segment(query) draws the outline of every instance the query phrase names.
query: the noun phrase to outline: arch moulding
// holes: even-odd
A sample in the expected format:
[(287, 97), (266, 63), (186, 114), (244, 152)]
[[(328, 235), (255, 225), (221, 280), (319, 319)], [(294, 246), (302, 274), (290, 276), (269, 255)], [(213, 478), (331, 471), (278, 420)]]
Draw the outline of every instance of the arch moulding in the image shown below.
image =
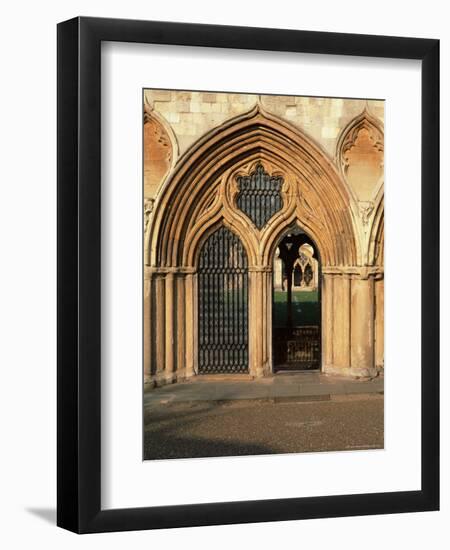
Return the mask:
[[(341, 175), (325, 152), (299, 129), (263, 110), (260, 105), (212, 130), (191, 147), (179, 160), (158, 193), (145, 239), (145, 256), (146, 272), (144, 329), (145, 333), (144, 368), (146, 379), (156, 384), (190, 377), (198, 372), (197, 305), (198, 301), (197, 272), (198, 256), (204, 241), (223, 224), (240, 238), (248, 256), (249, 373), (255, 377), (272, 373), (272, 262), (279, 239), (288, 231), (298, 227), (305, 231), (317, 245), (322, 269), (322, 370), (344, 374), (373, 374), (373, 343), (368, 336), (373, 326), (373, 281), (361, 267), (361, 247), (357, 230), (358, 206)], [(245, 213), (238, 208), (239, 177), (252, 177), (257, 169), (280, 182), (280, 207), (267, 221), (257, 227)]]
[[(194, 245), (200, 238), (199, 231), (204, 231), (222, 221), (246, 240), (245, 244), (250, 261), (255, 267), (267, 265), (275, 240), (290, 226), (298, 222), (318, 244), (323, 262), (331, 266), (357, 266), (360, 255), (354, 220), (357, 208), (346, 186), (331, 160), (313, 141), (288, 123), (264, 111), (258, 104), (252, 110), (225, 123), (207, 134), (189, 149), (175, 166), (173, 173), (161, 189), (155, 202), (151, 227), (146, 242), (146, 264), (153, 267), (195, 267), (196, 250)], [(285, 179), (282, 190), (283, 208), (259, 231), (237, 207), (235, 203), (237, 193), (236, 176), (242, 173), (250, 173), (259, 162), (272, 174), (279, 174)]]

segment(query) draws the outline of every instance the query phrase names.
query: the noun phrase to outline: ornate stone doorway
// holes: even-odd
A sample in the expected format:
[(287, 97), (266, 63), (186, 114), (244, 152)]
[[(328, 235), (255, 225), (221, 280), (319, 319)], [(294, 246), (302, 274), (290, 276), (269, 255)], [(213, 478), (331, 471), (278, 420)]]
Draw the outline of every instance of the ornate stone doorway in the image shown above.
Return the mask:
[[(225, 123), (204, 136), (177, 164), (159, 192), (147, 223), (145, 236), (144, 369), (146, 381), (156, 384), (173, 382), (209, 372), (246, 372), (255, 377), (269, 375), (277, 369), (278, 359), (273, 357), (274, 325), (272, 317), (274, 288), (280, 281), (273, 264), (286, 235), (301, 235), (290, 275), (295, 291), (312, 294), (315, 287), (319, 297), (320, 322), (310, 331), (309, 338), (315, 340), (307, 367), (344, 375), (373, 376), (382, 360), (383, 340), (383, 267), (384, 219), (382, 195), (375, 209), (373, 225), (358, 229), (354, 222), (359, 215), (359, 206), (331, 159), (305, 134), (256, 105), (252, 110)], [(235, 293), (241, 276), (247, 283), (247, 332), (243, 341), (238, 340), (234, 315), (243, 321), (243, 310), (235, 306), (244, 294)], [(207, 244), (218, 237), (225, 250), (218, 265), (211, 264)], [(242, 264), (231, 263), (234, 238), (241, 245), (246, 274), (234, 270)], [(301, 339), (294, 335), (293, 344), (285, 350), (301, 363)], [(215, 318), (216, 335), (211, 339), (205, 315)], [(215, 277), (218, 288), (210, 295), (209, 285)], [(220, 294), (222, 302), (213, 302)]]
[(274, 371), (311, 370), (319, 370), (321, 366), (321, 310), (320, 265), (317, 246), (303, 230), (297, 228), (287, 233), (280, 241), (276, 250), (273, 266), (272, 335), (272, 362)]

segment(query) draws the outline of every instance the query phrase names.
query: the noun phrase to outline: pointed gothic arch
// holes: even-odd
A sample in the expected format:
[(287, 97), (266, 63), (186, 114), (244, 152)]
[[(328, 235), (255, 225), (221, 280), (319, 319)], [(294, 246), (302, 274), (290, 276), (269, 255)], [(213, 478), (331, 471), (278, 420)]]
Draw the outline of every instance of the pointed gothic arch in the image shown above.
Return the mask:
[(236, 224), (248, 225), (248, 220), (233, 207), (237, 192), (235, 181), (236, 174), (243, 171), (248, 173), (257, 162), (265, 163), (275, 172), (283, 174), (286, 180), (283, 189), (285, 204), (277, 217), (260, 233), (250, 226), (251, 232), (262, 242), (258, 245), (253, 238), (253, 249), (250, 254), (257, 266), (267, 262), (268, 254), (263, 248), (271, 244), (271, 236), (299, 218), (319, 245), (326, 265), (356, 265), (358, 260), (358, 243), (355, 235), (353, 217), (356, 209), (351, 196), (331, 160), (312, 140), (287, 122), (267, 113), (258, 104), (254, 109), (227, 122), (207, 134), (189, 149), (177, 164), (172, 175), (163, 186), (154, 207), (152, 228), (148, 236), (148, 247), (147, 264), (154, 266), (178, 266), (193, 267), (191, 262), (195, 254), (186, 254), (185, 246), (199, 221), (205, 222), (216, 215)]
[[(148, 341), (145, 364), (146, 377), (157, 384), (193, 376), (198, 373), (198, 271), (200, 250), (209, 236), (223, 226), (240, 238), (248, 259), (249, 373), (257, 377), (272, 372), (271, 334), (272, 263), (279, 238), (292, 227), (301, 227), (316, 244), (322, 265), (323, 354), (322, 369), (331, 372), (362, 374), (373, 373), (373, 343), (370, 337), (373, 325), (373, 280), (367, 277), (367, 270), (361, 267), (361, 242), (356, 229), (358, 206), (342, 176), (326, 153), (310, 138), (289, 123), (268, 113), (258, 103), (253, 109), (226, 122), (209, 132), (189, 148), (179, 160), (158, 192), (145, 240), (146, 288), (149, 303), (144, 328)], [(281, 182), (278, 190), (280, 194), (277, 209), (261, 221), (253, 219), (248, 210), (239, 206), (240, 182), (250, 180), (257, 172)]]

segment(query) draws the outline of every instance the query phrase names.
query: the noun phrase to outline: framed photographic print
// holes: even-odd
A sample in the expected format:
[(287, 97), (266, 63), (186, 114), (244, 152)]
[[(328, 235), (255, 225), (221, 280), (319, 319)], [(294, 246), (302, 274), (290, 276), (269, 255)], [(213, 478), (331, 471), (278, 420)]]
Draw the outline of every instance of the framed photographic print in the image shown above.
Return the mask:
[(142, 21), (77, 18), (58, 25), (58, 525), (79, 533), (435, 510), (439, 507), (439, 292), (439, 42), (435, 40)]

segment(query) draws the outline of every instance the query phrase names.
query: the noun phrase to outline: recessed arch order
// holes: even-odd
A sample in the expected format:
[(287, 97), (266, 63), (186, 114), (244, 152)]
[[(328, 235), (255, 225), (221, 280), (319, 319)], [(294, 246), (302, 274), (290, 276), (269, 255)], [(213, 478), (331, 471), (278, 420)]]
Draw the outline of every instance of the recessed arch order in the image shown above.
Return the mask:
[[(158, 268), (195, 268), (199, 249), (207, 236), (222, 223), (241, 237), (249, 259), (249, 265), (256, 268), (270, 265), (274, 249), (281, 235), (290, 227), (300, 225), (318, 245), (323, 265), (330, 266), (356, 266), (360, 257), (359, 245), (354, 226), (355, 204), (340, 175), (326, 153), (308, 137), (289, 123), (266, 112), (258, 104), (252, 110), (226, 122), (211, 131), (193, 145), (177, 163), (171, 176), (159, 191), (155, 204), (152, 223), (146, 238), (146, 265)], [(259, 230), (236, 206), (237, 185), (236, 174), (251, 172), (258, 163), (262, 163), (270, 173), (282, 175), (284, 182), (282, 188), (283, 207)]]

